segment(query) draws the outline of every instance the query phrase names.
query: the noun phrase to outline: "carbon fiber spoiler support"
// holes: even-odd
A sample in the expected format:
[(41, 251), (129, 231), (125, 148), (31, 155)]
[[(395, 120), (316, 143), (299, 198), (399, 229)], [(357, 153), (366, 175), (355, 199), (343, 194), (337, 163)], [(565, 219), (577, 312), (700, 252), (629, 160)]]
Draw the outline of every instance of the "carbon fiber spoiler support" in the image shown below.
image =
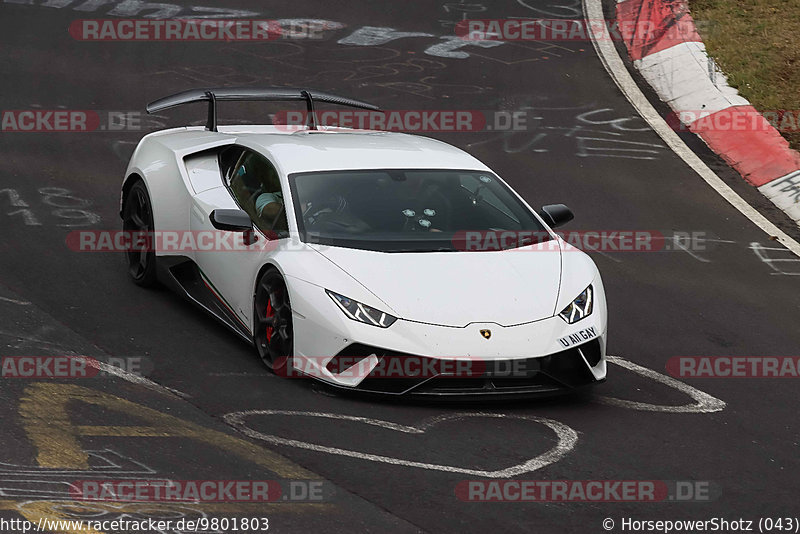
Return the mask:
[(228, 87), (225, 88), (195, 89), (189, 90), (159, 99), (147, 105), (146, 110), (148, 114), (186, 104), (207, 101), (208, 105), (208, 115), (206, 129), (210, 131), (218, 131), (217, 114), (217, 101), (306, 101), (309, 129), (317, 130), (317, 120), (314, 108), (314, 101), (329, 103), (375, 111), (381, 111), (379, 107), (365, 102), (317, 91), (293, 88), (262, 88)]

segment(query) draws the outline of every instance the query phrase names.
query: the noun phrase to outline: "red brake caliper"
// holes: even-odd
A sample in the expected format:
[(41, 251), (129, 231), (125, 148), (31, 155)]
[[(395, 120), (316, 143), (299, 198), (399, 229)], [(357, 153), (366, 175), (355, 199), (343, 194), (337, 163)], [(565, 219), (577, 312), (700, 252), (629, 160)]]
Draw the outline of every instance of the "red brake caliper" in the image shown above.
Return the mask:
[[(269, 344), (275, 328), (271, 325), (266, 326), (266, 339)], [(274, 311), (271, 305), (271, 301), (268, 300), (268, 303), (266, 311), (266, 318), (269, 319), (274, 317)]]

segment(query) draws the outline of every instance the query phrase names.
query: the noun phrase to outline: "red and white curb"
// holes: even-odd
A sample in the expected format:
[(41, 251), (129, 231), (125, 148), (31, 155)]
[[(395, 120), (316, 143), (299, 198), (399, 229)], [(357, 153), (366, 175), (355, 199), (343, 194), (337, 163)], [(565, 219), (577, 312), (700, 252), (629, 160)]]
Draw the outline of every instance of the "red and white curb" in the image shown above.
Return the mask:
[[(635, 34), (625, 43), (634, 66), (655, 90), (661, 100), (667, 103), (688, 129), (701, 137), (708, 146), (776, 205), (800, 225), (800, 153), (790, 149), (788, 143), (772, 125), (745, 99), (734, 88), (730, 87), (724, 74), (708, 54), (689, 12), (686, 0), (617, 0), (616, 13), (619, 24), (633, 24), (648, 31)], [(751, 127), (740, 129), (718, 129), (720, 114), (735, 115), (744, 119)]]

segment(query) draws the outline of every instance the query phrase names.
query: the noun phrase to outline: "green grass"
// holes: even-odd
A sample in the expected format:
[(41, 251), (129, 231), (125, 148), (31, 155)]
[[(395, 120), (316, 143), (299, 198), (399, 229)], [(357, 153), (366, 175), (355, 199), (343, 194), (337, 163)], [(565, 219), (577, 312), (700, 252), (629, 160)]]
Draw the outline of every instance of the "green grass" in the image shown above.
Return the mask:
[[(760, 111), (793, 110), (796, 117), (800, 110), (800, 0), (689, 0), (690, 9), (709, 52), (729, 78), (729, 83), (734, 87)], [(800, 132), (781, 132), (794, 149), (800, 149)]]

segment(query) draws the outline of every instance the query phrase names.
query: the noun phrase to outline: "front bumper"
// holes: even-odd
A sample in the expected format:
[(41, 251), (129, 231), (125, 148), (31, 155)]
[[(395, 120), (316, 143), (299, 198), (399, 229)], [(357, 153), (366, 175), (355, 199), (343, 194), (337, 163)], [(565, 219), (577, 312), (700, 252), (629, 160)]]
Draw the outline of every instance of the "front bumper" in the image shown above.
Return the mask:
[[(416, 397), (459, 398), (475, 396), (505, 397), (558, 395), (604, 381), (606, 365), (602, 338), (596, 338), (586, 343), (548, 356), (500, 360), (461, 359), (455, 360), (435, 359), (391, 352), (372, 347), (355, 344), (342, 351), (337, 357), (344, 357), (351, 361), (358, 355), (362, 357), (374, 355), (379, 359), (378, 364), (355, 385), (348, 388), (367, 393)], [(410, 367), (411, 371), (403, 376), (395, 376), (391, 369), (403, 369), (403, 361), (411, 359), (414, 363)], [(342, 387), (341, 380), (334, 379), (330, 384)], [(425, 369), (433, 369), (438, 372), (431, 373), (419, 372)], [(341, 375), (350, 376), (348, 369), (343, 369)]]
[[(502, 326), (495, 323), (472, 323), (463, 327), (438, 326), (399, 319), (391, 327), (384, 329), (353, 321), (344, 316), (328, 297), (318, 298), (321, 288), (310, 284), (294, 283), (291, 297), (294, 311), (295, 352), (293, 360), (295, 375), (311, 376), (336, 387), (372, 393), (426, 397), (494, 396), (498, 397), (552, 395), (602, 382), (606, 376), (606, 310), (604, 298), (600, 290), (594, 314), (570, 326), (557, 316), (515, 326)], [(413, 362), (411, 372), (395, 372), (407, 369), (403, 362)], [(486, 330), (492, 331), (488, 340), (481, 332)], [(459, 372), (464, 366), (466, 360), (468, 372)]]

